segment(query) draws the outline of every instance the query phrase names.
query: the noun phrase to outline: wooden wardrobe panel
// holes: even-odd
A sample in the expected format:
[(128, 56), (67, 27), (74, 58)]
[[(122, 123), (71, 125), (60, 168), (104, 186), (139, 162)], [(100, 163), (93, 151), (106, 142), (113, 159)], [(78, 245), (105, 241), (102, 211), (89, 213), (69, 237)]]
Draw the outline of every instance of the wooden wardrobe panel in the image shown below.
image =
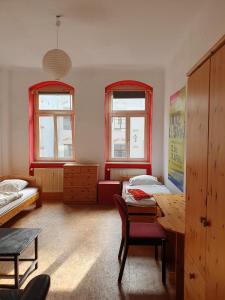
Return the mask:
[(186, 202), (185, 255), (185, 270), (188, 270), (188, 264), (187, 257), (194, 259), (193, 263), (203, 278), (205, 274), (205, 265), (206, 229), (200, 221), (200, 217), (206, 217), (207, 180), (208, 141), (208, 123), (209, 101), (209, 78), (210, 62), (209, 60), (193, 73), (188, 80), (188, 98), (187, 107), (188, 111), (187, 118), (187, 124), (186, 173)]
[(207, 300), (215, 299), (220, 300), (225, 299), (225, 226), (225, 46), (223, 46), (211, 57), (211, 76), (210, 99), (209, 153), (208, 178), (208, 200), (207, 209), (208, 219), (210, 223), (207, 229), (207, 280), (206, 284), (207, 288)]
[(186, 257), (187, 260), (185, 274), (185, 299), (188, 300), (205, 300), (205, 278), (202, 277), (199, 271), (191, 258)]

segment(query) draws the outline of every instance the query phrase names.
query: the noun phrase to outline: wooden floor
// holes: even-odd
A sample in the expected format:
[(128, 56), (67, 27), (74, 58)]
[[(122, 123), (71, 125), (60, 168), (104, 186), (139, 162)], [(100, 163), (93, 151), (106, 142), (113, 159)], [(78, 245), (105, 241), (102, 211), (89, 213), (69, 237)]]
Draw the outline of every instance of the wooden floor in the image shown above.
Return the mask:
[[(148, 299), (155, 300), (174, 299), (174, 292), (170, 284), (165, 288), (161, 282), (161, 268), (160, 263), (155, 261), (151, 247), (132, 247), (129, 252), (129, 256), (125, 268), (122, 284), (120, 288), (117, 283), (117, 278), (119, 270), (119, 265), (117, 257), (120, 241), (120, 220), (117, 211), (113, 209), (95, 206), (89, 207), (70, 207), (59, 203), (47, 202), (40, 208), (27, 211), (22, 213), (12, 221), (11, 221), (3, 227), (39, 227), (43, 229), (39, 240), (39, 268), (30, 277), (34, 276), (40, 273), (48, 273), (51, 277), (51, 286), (48, 298), (50, 300), (73, 300), (118, 300), (116, 299), (143, 300)], [(13, 268), (5, 263), (1, 262), (1, 269), (11, 273)], [(33, 249), (31, 245), (24, 254), (31, 255)], [(23, 264), (20, 269), (23, 270), (25, 266)]]

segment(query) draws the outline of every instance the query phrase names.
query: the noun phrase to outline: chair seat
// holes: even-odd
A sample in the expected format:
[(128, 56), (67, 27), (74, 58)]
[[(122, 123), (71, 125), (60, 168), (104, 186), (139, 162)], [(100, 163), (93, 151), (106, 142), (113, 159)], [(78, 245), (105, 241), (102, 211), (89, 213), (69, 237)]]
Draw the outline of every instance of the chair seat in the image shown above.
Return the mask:
[(156, 223), (147, 223), (135, 222), (131, 222), (130, 225), (130, 232), (129, 237), (132, 238), (136, 238), (155, 239), (161, 239), (166, 238), (166, 235), (160, 224)]

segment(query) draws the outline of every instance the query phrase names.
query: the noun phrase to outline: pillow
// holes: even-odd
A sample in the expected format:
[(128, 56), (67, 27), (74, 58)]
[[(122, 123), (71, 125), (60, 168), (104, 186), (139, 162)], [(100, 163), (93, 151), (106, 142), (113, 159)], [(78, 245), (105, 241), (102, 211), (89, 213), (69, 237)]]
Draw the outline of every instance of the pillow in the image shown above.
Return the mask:
[(129, 185), (161, 185), (161, 184), (157, 179), (156, 177), (148, 175), (141, 175), (137, 176), (130, 178), (129, 183)]
[(24, 180), (18, 179), (8, 179), (6, 180), (2, 180), (4, 181), (0, 182), (0, 192), (18, 192), (25, 188), (28, 184), (28, 182)]

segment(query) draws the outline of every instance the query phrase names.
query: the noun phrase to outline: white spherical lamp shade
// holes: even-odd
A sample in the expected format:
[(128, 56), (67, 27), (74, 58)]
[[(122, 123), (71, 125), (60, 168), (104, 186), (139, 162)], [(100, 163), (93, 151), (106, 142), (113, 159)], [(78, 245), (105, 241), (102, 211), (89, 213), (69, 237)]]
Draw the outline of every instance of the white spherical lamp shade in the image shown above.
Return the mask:
[(72, 65), (71, 59), (70, 58), (65, 51), (64, 51), (60, 49), (51, 49), (53, 50), (49, 50), (44, 56), (42, 62), (44, 71), (45, 71), (51, 75), (53, 79), (58, 80), (65, 76), (69, 71)]

